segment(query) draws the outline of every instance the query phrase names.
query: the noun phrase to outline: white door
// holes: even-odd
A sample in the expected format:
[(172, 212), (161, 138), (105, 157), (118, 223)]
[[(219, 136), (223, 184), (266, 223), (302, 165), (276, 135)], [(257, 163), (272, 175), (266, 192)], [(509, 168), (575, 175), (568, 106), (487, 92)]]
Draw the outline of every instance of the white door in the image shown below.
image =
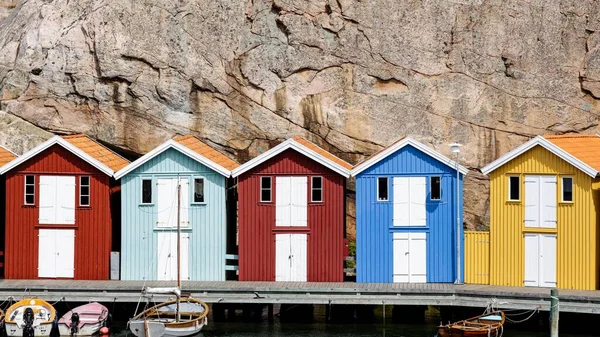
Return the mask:
[(47, 278), (70, 278), (74, 277), (74, 244), (75, 234), (74, 230), (56, 229), (39, 229), (39, 235), (38, 258), (38, 277)]
[[(158, 189), (157, 206), (157, 227), (162, 227), (175, 228), (177, 225), (177, 202), (178, 196), (177, 187), (179, 182), (179, 178), (165, 178), (157, 180)], [(180, 204), (180, 227), (189, 227), (189, 178), (182, 178), (181, 181)]]
[(40, 224), (56, 224), (56, 176), (39, 176), (39, 215), (38, 219)]
[(276, 271), (275, 275), (276, 281), (292, 281), (303, 282), (307, 281), (307, 234), (277, 234), (276, 237), (276, 258), (275, 256)]
[(524, 286), (556, 287), (556, 234), (540, 234), (526, 233), (524, 237), (525, 239), (525, 273)]
[(39, 224), (75, 224), (75, 191), (76, 189), (74, 176), (40, 176), (39, 183), (39, 192), (40, 196), (39, 203)]
[[(166, 233), (158, 233), (158, 250), (157, 255), (158, 257), (157, 268), (158, 273), (157, 280), (177, 280), (177, 233), (164, 232)], [(182, 280), (189, 280), (189, 233), (180, 233), (181, 237), (180, 242), (181, 259), (180, 263), (181, 269), (180, 275)]]
[(426, 177), (394, 177), (393, 182), (393, 226), (426, 226), (427, 222), (426, 215), (426, 200), (427, 196)]
[(308, 190), (307, 183), (308, 179), (305, 175), (298, 177), (276, 177), (275, 202), (276, 209), (275, 226), (292, 226), (303, 227), (307, 226), (307, 220)]
[(393, 233), (393, 282), (423, 283), (427, 282), (426, 263), (426, 233)]
[(525, 218), (524, 216), (525, 227), (536, 228), (556, 228), (557, 220), (556, 214), (557, 208), (557, 202), (556, 198), (557, 192), (557, 180), (556, 176), (542, 175), (527, 175), (524, 180), (525, 184)]

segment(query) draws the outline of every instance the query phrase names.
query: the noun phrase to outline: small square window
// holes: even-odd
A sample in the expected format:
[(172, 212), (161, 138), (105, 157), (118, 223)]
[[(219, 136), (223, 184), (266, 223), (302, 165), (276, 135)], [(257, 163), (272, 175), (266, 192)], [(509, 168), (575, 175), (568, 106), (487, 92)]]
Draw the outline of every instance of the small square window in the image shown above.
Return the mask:
[(377, 200), (380, 201), (385, 201), (389, 200), (388, 191), (388, 178), (386, 177), (379, 177), (377, 183)]
[(519, 201), (520, 199), (520, 177), (518, 176), (510, 176), (508, 177), (509, 181), (509, 201)]
[(314, 202), (323, 202), (323, 198), (322, 177), (311, 177), (311, 201)]
[(152, 202), (152, 180), (150, 179), (143, 179), (142, 182), (142, 204), (151, 204)]
[(271, 192), (272, 188), (271, 183), (271, 177), (261, 177), (260, 184), (260, 201), (263, 202), (271, 202)]
[(24, 201), (25, 205), (34, 205), (35, 203), (35, 177), (32, 175), (27, 175), (25, 176), (24, 197)]
[(435, 177), (430, 177), (430, 199), (433, 200), (440, 200), (441, 198), (441, 177), (437, 176), (433, 176)]
[(565, 202), (573, 202), (573, 178), (571, 177), (562, 177), (562, 201)]
[(90, 206), (90, 177), (88, 176), (81, 176), (80, 179), (80, 201), (79, 205), (82, 206)]
[(205, 202), (204, 195), (204, 179), (202, 178), (195, 178), (194, 181), (194, 202), (197, 203), (201, 203)]

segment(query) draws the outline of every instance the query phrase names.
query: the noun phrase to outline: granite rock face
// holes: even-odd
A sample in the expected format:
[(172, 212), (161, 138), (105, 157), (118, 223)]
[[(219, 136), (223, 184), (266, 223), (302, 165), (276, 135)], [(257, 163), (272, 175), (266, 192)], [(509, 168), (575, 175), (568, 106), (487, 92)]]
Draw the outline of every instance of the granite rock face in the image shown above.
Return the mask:
[[(487, 179), (476, 170), (532, 136), (545, 133), (598, 132), (600, 85), (600, 4), (593, 0), (522, 1), (506, 0), (411, 1), (309, 0), (24, 0), (0, 0), (0, 107), (3, 111), (0, 121), (11, 128), (0, 128), (0, 141), (19, 152), (46, 133), (82, 132), (123, 150), (141, 154), (176, 134), (193, 133), (243, 162), (289, 136), (303, 135), (353, 163), (408, 134), (449, 156), (448, 142), (457, 141), (464, 144), (461, 162), (472, 169), (466, 181), (465, 210), (467, 228), (481, 229), (487, 227)], [(25, 142), (15, 139), (16, 134), (29, 135)]]

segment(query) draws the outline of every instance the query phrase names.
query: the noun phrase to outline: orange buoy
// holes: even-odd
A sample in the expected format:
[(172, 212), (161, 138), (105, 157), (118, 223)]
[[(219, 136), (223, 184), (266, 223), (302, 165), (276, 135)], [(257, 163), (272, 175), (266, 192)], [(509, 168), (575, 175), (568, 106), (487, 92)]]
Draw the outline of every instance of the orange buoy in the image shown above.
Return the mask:
[(105, 335), (109, 334), (109, 329), (107, 327), (103, 327), (99, 330), (101, 335)]

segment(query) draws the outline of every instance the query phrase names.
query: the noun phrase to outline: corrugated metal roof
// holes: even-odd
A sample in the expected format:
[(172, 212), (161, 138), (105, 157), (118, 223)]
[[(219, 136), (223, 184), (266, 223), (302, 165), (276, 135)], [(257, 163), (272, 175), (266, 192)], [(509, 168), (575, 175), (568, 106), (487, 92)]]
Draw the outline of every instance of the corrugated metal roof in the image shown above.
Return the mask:
[(2, 166), (6, 164), (11, 161), (17, 157), (15, 154), (1, 146), (0, 147), (0, 166)]
[(105, 165), (114, 171), (118, 171), (129, 164), (129, 161), (120, 156), (114, 152), (83, 134), (77, 134), (75, 135), (63, 136), (61, 137), (101, 163)]
[(600, 136), (596, 135), (573, 134), (569, 135), (544, 135), (543, 137), (555, 145), (559, 147), (568, 153), (596, 170), (600, 171)]
[(190, 134), (185, 136), (177, 136), (173, 138), (173, 140), (206, 158), (221, 166), (226, 169), (230, 171), (238, 167), (240, 165), (228, 157), (219, 152)]
[(324, 157), (349, 170), (352, 170), (352, 165), (334, 155), (313, 143), (300, 136), (296, 136), (292, 139), (297, 142), (315, 152)]

